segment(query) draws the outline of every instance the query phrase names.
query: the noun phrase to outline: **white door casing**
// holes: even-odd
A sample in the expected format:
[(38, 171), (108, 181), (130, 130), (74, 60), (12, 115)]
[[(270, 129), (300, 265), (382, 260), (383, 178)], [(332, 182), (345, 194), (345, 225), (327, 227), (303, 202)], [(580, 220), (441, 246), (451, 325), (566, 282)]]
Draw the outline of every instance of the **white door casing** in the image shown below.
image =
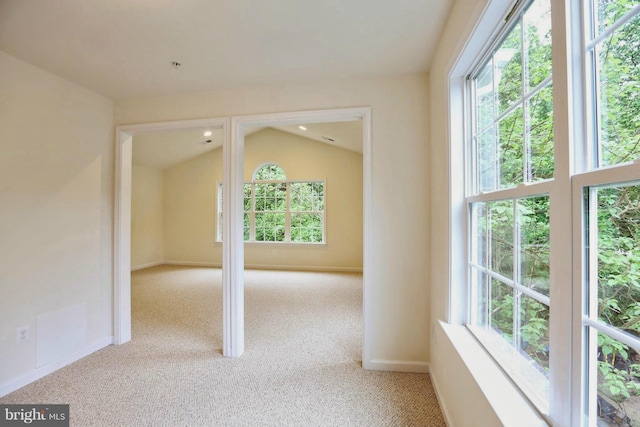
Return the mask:
[(244, 129), (248, 126), (276, 126), (361, 120), (363, 128), (363, 317), (363, 365), (365, 369), (371, 367), (372, 317), (371, 309), (372, 285), (372, 243), (371, 230), (373, 219), (371, 112), (370, 107), (351, 108), (307, 111), (153, 123), (120, 126), (116, 127), (116, 150), (114, 228), (114, 343), (119, 345), (131, 341), (131, 285), (130, 281), (131, 231), (131, 194), (132, 144), (133, 136), (138, 133), (201, 127), (213, 127), (222, 128), (224, 133), (223, 152), (223, 185), (228, 191), (223, 192), (223, 258), (222, 267), (223, 289), (223, 355), (229, 357), (240, 357), (244, 351), (244, 291), (243, 272), (244, 268), (243, 209), (242, 197), (244, 152)]

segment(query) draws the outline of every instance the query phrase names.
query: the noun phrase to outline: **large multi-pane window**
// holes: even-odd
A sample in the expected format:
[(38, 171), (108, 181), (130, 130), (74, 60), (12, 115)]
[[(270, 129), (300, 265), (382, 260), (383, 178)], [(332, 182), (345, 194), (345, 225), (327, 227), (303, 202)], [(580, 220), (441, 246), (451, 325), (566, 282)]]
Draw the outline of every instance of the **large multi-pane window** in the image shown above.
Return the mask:
[(585, 9), (585, 64), (587, 88), (587, 161), (574, 184), (574, 192), (582, 195), (582, 209), (577, 214), (582, 222), (582, 234), (579, 239), (585, 266), (578, 274), (584, 294), (582, 333), (585, 352), (583, 376), (587, 417), (591, 425), (606, 426), (640, 426), (640, 175), (637, 164), (633, 164), (640, 156), (640, 6), (637, 1), (619, 0), (589, 0)]
[(549, 182), (554, 175), (553, 106), (551, 64), (551, 21), (549, 0), (537, 0), (516, 12), (495, 43), (469, 77), (469, 90), (472, 109), (472, 129), (469, 148), (471, 171), (467, 195), (470, 223), (470, 258), (469, 269), (471, 301), (468, 326), (509, 373), (542, 408), (548, 405), (550, 286), (550, 253)]
[[(548, 420), (562, 419), (576, 426), (640, 426), (640, 161), (640, 3), (636, 0), (533, 0), (516, 4), (486, 52), (478, 57), (468, 76), (467, 95), (466, 205), (468, 214), (468, 327)], [(551, 2), (561, 11), (565, 2), (576, 16), (553, 22), (564, 26), (571, 46), (551, 46)], [(581, 93), (553, 99), (551, 51), (558, 61), (552, 68), (568, 71), (565, 94)], [(573, 118), (573, 122), (560, 124), (569, 130), (558, 140), (554, 140), (554, 115)], [(567, 382), (575, 397), (564, 399), (566, 407), (553, 406), (549, 395), (568, 392)], [(551, 331), (558, 331), (565, 341), (554, 339)], [(562, 304), (553, 297), (562, 294)], [(564, 371), (552, 366), (565, 366)]]
[[(245, 241), (266, 242), (314, 243), (321, 243), (325, 241), (324, 193), (325, 185), (323, 181), (288, 181), (284, 170), (275, 164), (268, 164), (260, 167), (255, 171), (252, 182), (244, 183), (243, 191), (244, 209), (244, 217), (243, 224)], [(222, 184), (218, 188), (219, 193), (218, 214), (218, 236), (221, 241), (222, 222), (221, 218), (222, 206), (221, 202)]]

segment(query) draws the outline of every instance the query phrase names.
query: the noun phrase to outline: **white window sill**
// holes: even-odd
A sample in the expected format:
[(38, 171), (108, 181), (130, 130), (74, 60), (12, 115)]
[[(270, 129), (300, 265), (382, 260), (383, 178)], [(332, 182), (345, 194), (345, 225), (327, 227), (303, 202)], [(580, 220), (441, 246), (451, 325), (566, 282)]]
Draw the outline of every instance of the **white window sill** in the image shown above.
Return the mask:
[(459, 325), (453, 325), (440, 321), (440, 325), (487, 400), (504, 426), (531, 427), (548, 427), (548, 424), (543, 417), (488, 354), (466, 327)]

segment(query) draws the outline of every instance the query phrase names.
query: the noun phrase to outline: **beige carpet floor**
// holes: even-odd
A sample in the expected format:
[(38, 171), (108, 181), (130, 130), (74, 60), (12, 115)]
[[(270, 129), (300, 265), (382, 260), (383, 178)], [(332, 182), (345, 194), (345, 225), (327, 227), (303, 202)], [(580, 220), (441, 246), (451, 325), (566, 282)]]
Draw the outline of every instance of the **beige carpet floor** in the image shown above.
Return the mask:
[(429, 376), (424, 374), (366, 371), (361, 368), (362, 304), (362, 276), (357, 274), (256, 271), (245, 271), (246, 350), (240, 359), (223, 358), (221, 354), (222, 337), (221, 274), (220, 269), (167, 266), (160, 266), (132, 273), (133, 341), (121, 346), (110, 346), (0, 399), (0, 403), (70, 403), (71, 426), (445, 426)]

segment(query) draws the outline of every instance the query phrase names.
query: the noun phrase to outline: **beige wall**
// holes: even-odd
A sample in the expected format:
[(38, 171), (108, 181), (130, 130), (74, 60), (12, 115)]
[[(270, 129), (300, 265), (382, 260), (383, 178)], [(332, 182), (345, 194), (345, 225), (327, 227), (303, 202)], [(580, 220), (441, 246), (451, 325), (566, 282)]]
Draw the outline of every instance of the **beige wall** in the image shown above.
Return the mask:
[(164, 260), (164, 196), (163, 171), (146, 166), (134, 164), (132, 168), (132, 181), (131, 190), (132, 194), (131, 207), (131, 269), (137, 269), (154, 265), (161, 264)]
[(367, 278), (371, 283), (370, 292), (373, 334), (370, 354), (374, 362), (387, 363), (403, 362), (396, 366), (424, 364), (428, 361), (429, 347), (429, 232), (427, 142), (428, 91), (426, 74), (364, 79), (350, 79), (280, 86), (254, 87), (117, 101), (115, 109), (116, 125), (236, 115), (364, 106), (372, 106), (372, 196), (373, 212), (370, 230), (372, 275)]
[(217, 149), (164, 170), (164, 180), (165, 184), (164, 193), (165, 206), (164, 223), (164, 244), (165, 262), (171, 262), (221, 265), (222, 250), (219, 244), (215, 244), (216, 232), (215, 226), (216, 206), (216, 183), (222, 181), (222, 149)]
[[(0, 52), (0, 203), (0, 365), (0, 392), (19, 380), (27, 381), (52, 363), (109, 343), (112, 335), (112, 241), (114, 158), (113, 131), (113, 103), (107, 99)], [(16, 327), (30, 325), (30, 340), (20, 345), (16, 344)]]
[[(270, 128), (247, 136), (245, 143), (245, 181), (251, 181), (253, 170), (267, 162), (276, 162), (284, 169), (289, 180), (326, 180), (326, 245), (310, 245), (245, 243), (245, 267), (258, 267), (306, 269), (362, 270), (363, 213), (362, 154), (356, 153)], [(216, 186), (222, 179), (222, 150), (218, 149), (166, 170), (165, 205), (166, 213), (165, 230), (166, 236), (165, 245), (166, 261), (221, 265), (222, 249), (220, 243), (215, 243), (217, 199)]]
[[(430, 110), (431, 136), (429, 144), (431, 197), (435, 202), (431, 204), (431, 267), (431, 308), (432, 336), (430, 372), (438, 388), (439, 396), (448, 416), (449, 423), (453, 426), (499, 426), (504, 425), (494, 405), (501, 401), (508, 402), (511, 395), (517, 394), (513, 387), (492, 391), (503, 394), (491, 402), (487, 396), (487, 381), (477, 383), (476, 378), (489, 364), (472, 369), (470, 362), (478, 359), (472, 353), (484, 355), (484, 350), (478, 346), (472, 338), (463, 343), (456, 335), (464, 337), (467, 332), (464, 327), (449, 326), (450, 330), (443, 328), (438, 321), (449, 321), (449, 307), (457, 305), (458, 301), (450, 299), (450, 286), (458, 286), (450, 270), (450, 258), (464, 255), (451, 252), (451, 227), (458, 227), (457, 223), (451, 223), (450, 197), (449, 192), (453, 186), (461, 192), (462, 179), (458, 176), (449, 177), (450, 142), (454, 141), (458, 148), (464, 145), (457, 139), (462, 136), (449, 133), (448, 123), (449, 119), (459, 124), (458, 128), (462, 129), (463, 118), (449, 116), (449, 77), (467, 40), (489, 1), (483, 0), (470, 5), (465, 2), (455, 2), (429, 74), (430, 89)], [(524, 420), (524, 409), (518, 425), (533, 425)], [(499, 369), (494, 367), (492, 371), (501, 376)], [(473, 348), (468, 343), (476, 344)]]

